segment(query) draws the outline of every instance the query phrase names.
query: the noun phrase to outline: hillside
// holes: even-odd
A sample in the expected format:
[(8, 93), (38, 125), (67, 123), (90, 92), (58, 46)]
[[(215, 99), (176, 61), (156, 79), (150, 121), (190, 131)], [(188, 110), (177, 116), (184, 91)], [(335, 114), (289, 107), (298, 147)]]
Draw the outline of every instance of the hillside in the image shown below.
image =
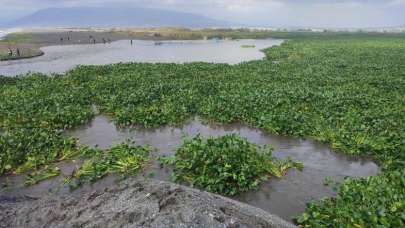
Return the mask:
[(3, 26), (10, 27), (24, 27), (47, 26), (65, 26), (80, 27), (97, 26), (102, 27), (125, 26), (153, 27), (162, 26), (202, 27), (223, 27), (230, 26), (230, 23), (223, 21), (217, 20), (194, 14), (173, 11), (145, 8), (121, 8), (93, 7), (73, 7), (71, 8), (49, 8), (40, 10), (32, 14), (6, 24)]

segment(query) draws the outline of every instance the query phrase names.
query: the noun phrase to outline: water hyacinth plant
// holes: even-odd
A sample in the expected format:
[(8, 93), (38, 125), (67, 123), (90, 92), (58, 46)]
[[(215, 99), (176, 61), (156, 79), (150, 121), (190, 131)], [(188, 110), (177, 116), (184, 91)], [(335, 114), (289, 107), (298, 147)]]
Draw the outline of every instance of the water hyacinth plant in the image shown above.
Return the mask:
[[(242, 122), (271, 133), (307, 137), (328, 143), (337, 151), (351, 155), (372, 157), (381, 165), (382, 173), (375, 177), (344, 181), (335, 198), (312, 204), (297, 222), (304, 226), (323, 226), (340, 227), (369, 226), (403, 227), (405, 223), (403, 212), (405, 184), (402, 171), (405, 167), (405, 149), (404, 145), (405, 131), (405, 76), (405, 40), (403, 34), (347, 34), (323, 33), (317, 34), (297, 33), (293, 34), (278, 34), (279, 38), (290, 39), (280, 46), (264, 50), (266, 59), (233, 65), (202, 63), (176, 64), (149, 64), (137, 63), (100, 66), (81, 66), (63, 75), (48, 76), (40, 74), (30, 74), (23, 77), (9, 78), (0, 77), (0, 174), (40, 167), (64, 158), (81, 154), (75, 142), (71, 142), (59, 133), (64, 130), (87, 122), (95, 115), (91, 107), (96, 104), (101, 113), (108, 115), (119, 125), (140, 125), (149, 127), (180, 123), (196, 115), (205, 119), (223, 123)], [(233, 183), (231, 193), (254, 186), (254, 181), (241, 184)], [(184, 172), (196, 179), (202, 172), (194, 173), (193, 168), (179, 162)], [(210, 187), (218, 192), (222, 189), (211, 186), (210, 177), (198, 179), (202, 187)], [(131, 170), (133, 161), (125, 161), (122, 170)], [(227, 174), (218, 170), (220, 181), (229, 177), (227, 168)], [(94, 165), (88, 166), (102, 169), (95, 177), (105, 174), (105, 168)]]
[(25, 185), (28, 186), (36, 184), (42, 181), (52, 177), (58, 176), (60, 173), (60, 169), (57, 167), (51, 167), (47, 166), (41, 169), (42, 170), (35, 171), (29, 174), (25, 177)]
[(272, 147), (260, 147), (251, 143), (235, 134), (215, 138), (210, 137), (206, 139), (198, 135), (193, 138), (184, 140), (183, 144), (176, 152), (175, 157), (167, 157), (161, 160), (164, 164), (170, 164), (174, 166), (174, 180), (181, 182), (185, 182), (211, 192), (227, 195), (233, 195), (253, 189), (257, 188), (261, 181), (268, 179), (271, 176), (281, 177), (288, 169), (293, 167), (302, 168), (302, 163), (294, 162), (290, 159), (281, 161), (271, 157), (272, 151)]
[(113, 146), (109, 150), (105, 151), (98, 150), (94, 150), (89, 154), (85, 155), (90, 158), (85, 160), (79, 169), (74, 173), (73, 177), (78, 180), (77, 185), (88, 182), (94, 182), (99, 179), (109, 174), (116, 173), (124, 175), (131, 175), (135, 174), (147, 163), (150, 150), (150, 147), (138, 146), (132, 146), (128, 142)]

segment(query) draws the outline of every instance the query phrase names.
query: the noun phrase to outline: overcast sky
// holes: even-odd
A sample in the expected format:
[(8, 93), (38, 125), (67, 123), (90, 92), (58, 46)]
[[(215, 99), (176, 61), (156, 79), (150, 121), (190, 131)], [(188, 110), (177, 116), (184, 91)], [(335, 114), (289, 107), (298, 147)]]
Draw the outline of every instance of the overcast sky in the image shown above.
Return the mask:
[(34, 12), (40, 9), (51, 7), (96, 6), (108, 6), (143, 7), (167, 9), (179, 11), (196, 13), (218, 19), (223, 19), (232, 22), (261, 26), (305, 26), (328, 27), (375, 27), (405, 25), (405, 0), (0, 0), (0, 22), (8, 21)]

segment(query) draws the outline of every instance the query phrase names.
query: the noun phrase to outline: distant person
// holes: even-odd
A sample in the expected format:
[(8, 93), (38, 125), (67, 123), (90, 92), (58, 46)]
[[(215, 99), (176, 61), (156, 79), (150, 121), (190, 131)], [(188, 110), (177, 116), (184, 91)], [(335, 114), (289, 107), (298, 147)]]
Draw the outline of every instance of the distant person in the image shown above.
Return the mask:
[(18, 47), (16, 50), (16, 52), (18, 57), (20, 57), (20, 51)]
[(11, 56), (13, 55), (13, 51), (9, 48), (8, 49), (8, 55)]
[(67, 40), (70, 41), (70, 37), (68, 35)]
[(94, 37), (93, 42), (93, 44), (96, 44), (96, 39)]
[(61, 37), (60, 40), (61, 43), (63, 43), (63, 37)]

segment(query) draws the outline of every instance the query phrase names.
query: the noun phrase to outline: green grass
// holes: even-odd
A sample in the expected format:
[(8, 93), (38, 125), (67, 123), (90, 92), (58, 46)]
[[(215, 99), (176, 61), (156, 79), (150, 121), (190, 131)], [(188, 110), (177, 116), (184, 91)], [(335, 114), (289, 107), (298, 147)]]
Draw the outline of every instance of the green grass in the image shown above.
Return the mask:
[(73, 177), (77, 179), (76, 186), (80, 186), (81, 184), (90, 182), (94, 182), (109, 174), (116, 173), (124, 175), (131, 175), (135, 174), (145, 165), (148, 160), (150, 149), (147, 147), (136, 146), (132, 146), (127, 143), (123, 143), (112, 147), (106, 151), (94, 150), (89, 154), (84, 155), (89, 158), (85, 160), (79, 169), (74, 173)]
[(405, 183), (403, 178), (405, 165), (405, 102), (405, 41), (402, 34), (349, 34), (311, 33), (279, 34), (274, 33), (275, 37), (290, 39), (282, 45), (265, 50), (267, 59), (234, 65), (201, 63), (181, 64), (120, 64), (101, 66), (81, 66), (63, 75), (50, 77), (38, 74), (12, 79), (0, 78), (0, 127), (6, 134), (0, 136), (0, 173), (7, 173), (23, 167), (40, 167), (62, 158), (67, 154), (81, 154), (76, 144), (62, 137), (60, 131), (89, 121), (94, 115), (90, 105), (96, 104), (101, 112), (108, 115), (119, 125), (139, 125), (151, 127), (180, 123), (196, 115), (205, 119), (223, 123), (240, 122), (276, 134), (301, 136), (329, 143), (334, 149), (346, 154), (371, 157), (381, 165), (382, 175), (368, 178), (348, 179), (342, 183), (335, 198), (310, 204), (306, 212), (298, 222), (304, 226), (328, 226), (333, 227), (374, 226), (399, 227), (404, 226)]
[(241, 48), (254, 48), (257, 46), (253, 45), (241, 45)]
[(29, 49), (22, 49), (21, 52), (23, 53), (19, 56), (15, 55), (9, 56), (10, 55), (0, 53), (0, 61), (5, 61), (14, 60), (30, 58), (41, 56), (45, 53), (39, 50)]
[(30, 43), (32, 40), (32, 34), (26, 33), (10, 33), (5, 36), (4, 39), (0, 41), (0, 43), (12, 44), (25, 43)]

